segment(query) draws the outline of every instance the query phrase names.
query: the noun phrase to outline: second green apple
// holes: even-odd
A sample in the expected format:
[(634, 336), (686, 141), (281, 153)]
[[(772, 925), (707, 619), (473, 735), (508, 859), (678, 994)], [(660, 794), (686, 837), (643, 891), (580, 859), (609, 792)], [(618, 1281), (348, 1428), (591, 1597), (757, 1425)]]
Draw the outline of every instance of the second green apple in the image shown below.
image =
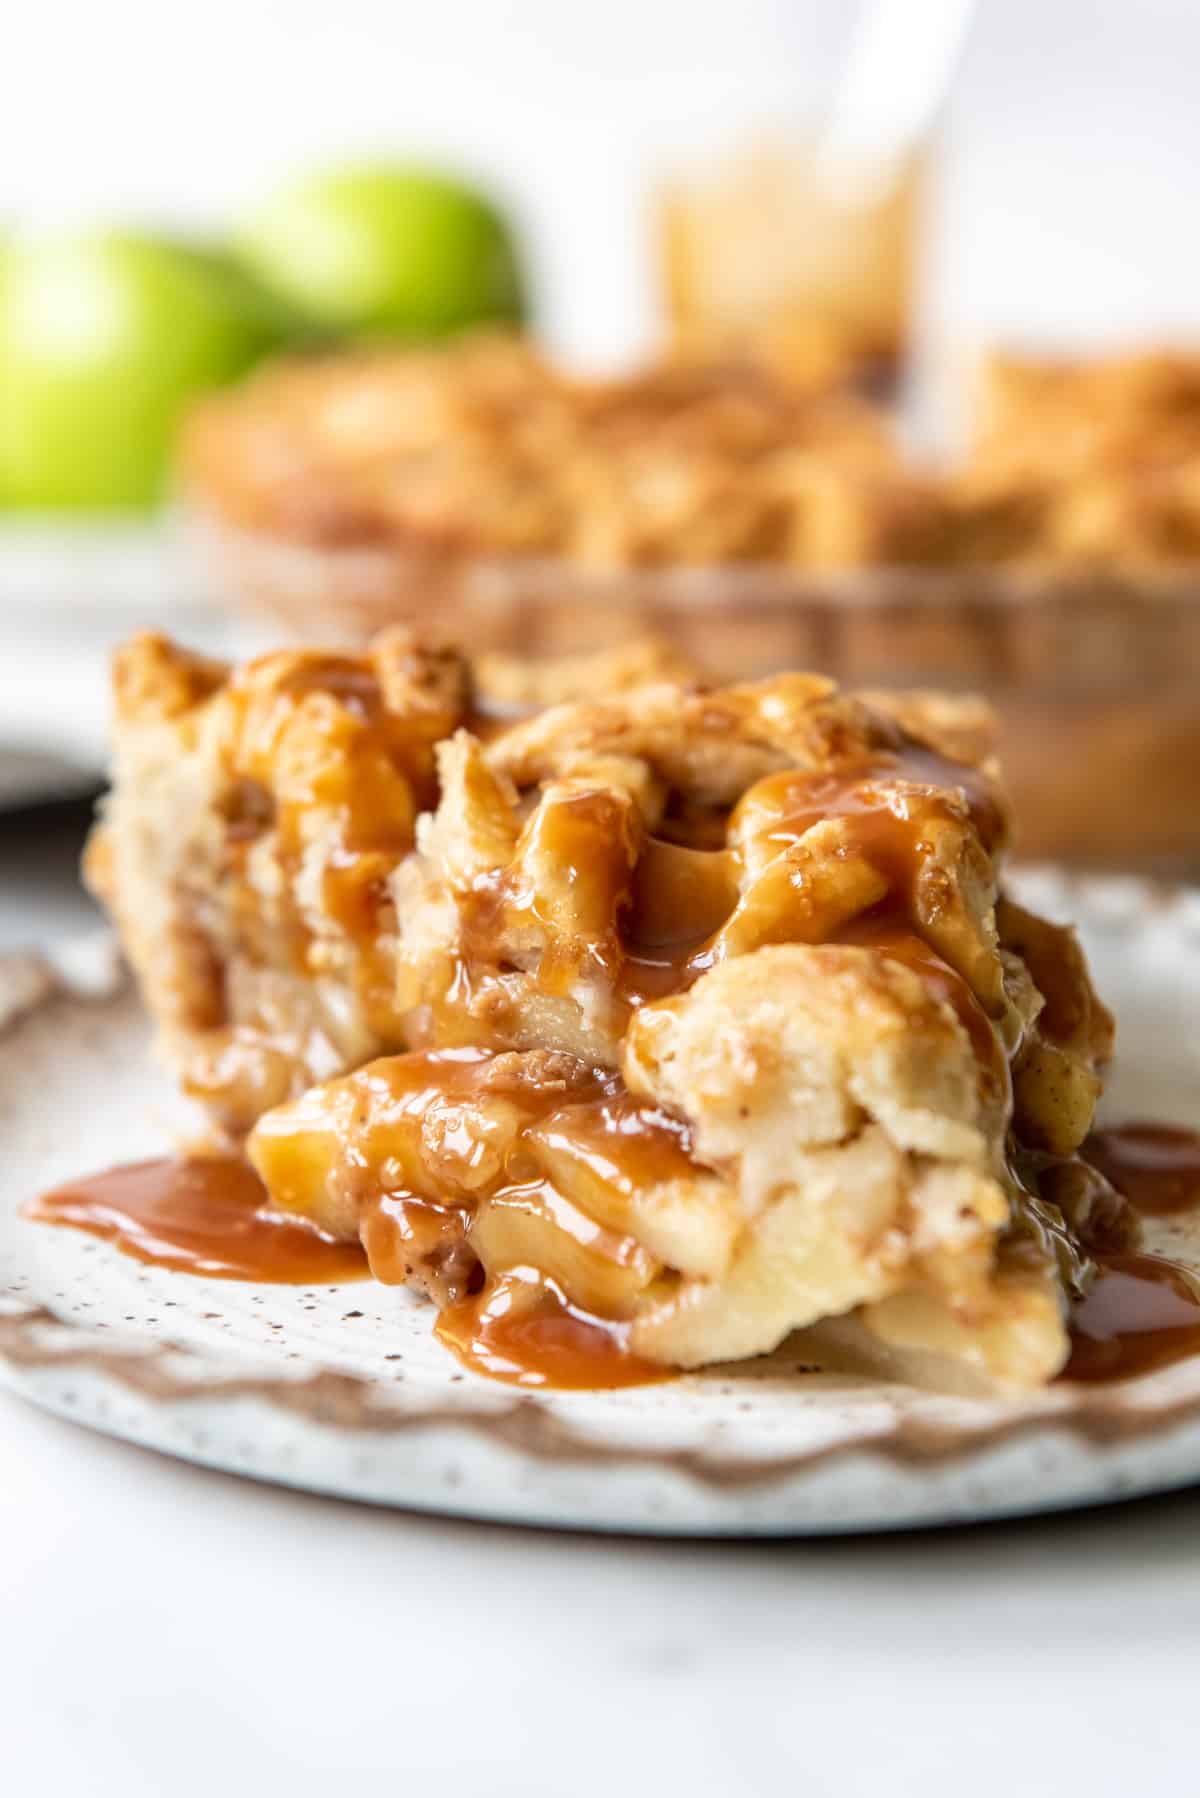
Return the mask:
[(432, 339), (478, 322), (519, 322), (524, 312), (523, 287), (515, 242), (505, 218), (485, 196), (453, 178), (420, 167), (374, 162), (308, 174), (284, 185), (255, 212), (238, 235), (238, 247), (260, 280), (325, 327), (349, 332)]

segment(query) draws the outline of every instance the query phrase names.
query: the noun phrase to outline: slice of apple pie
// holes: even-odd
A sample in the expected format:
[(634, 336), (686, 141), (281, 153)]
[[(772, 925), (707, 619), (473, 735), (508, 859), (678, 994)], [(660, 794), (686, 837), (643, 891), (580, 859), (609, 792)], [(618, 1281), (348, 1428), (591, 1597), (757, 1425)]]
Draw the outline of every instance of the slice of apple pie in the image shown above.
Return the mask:
[[(441, 1336), (488, 1372), (586, 1385), (765, 1353), (795, 1333), (812, 1364), (863, 1368), (963, 1389), (1044, 1383), (1064, 1365), (1070, 1305), (1089, 1279), (1088, 1248), (1118, 1238), (1126, 1223), (1113, 1191), (1079, 1161), (1113, 1034), (1073, 937), (1002, 898), (996, 882), (1008, 824), (979, 706), (933, 697), (846, 696), (813, 674), (712, 689), (644, 650), (565, 670), (557, 706), (554, 671), (503, 670), (498, 698), (485, 667), (390, 634), (363, 657), (281, 653), (231, 674), (146, 638), (119, 658), (117, 786), (89, 858), (185, 1084), (244, 1145), (275, 1206), (364, 1246), (376, 1277), (422, 1289), (441, 1307)], [(531, 716), (501, 716), (514, 693), (544, 702)]]

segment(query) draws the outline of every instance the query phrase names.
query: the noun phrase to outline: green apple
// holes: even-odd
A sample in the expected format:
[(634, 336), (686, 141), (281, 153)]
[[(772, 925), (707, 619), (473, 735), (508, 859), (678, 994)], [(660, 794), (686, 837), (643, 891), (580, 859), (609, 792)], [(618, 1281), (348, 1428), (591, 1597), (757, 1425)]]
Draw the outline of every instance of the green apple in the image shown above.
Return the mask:
[(109, 231), (13, 242), (0, 265), (0, 490), (8, 504), (36, 509), (110, 510), (148, 507), (162, 495), (178, 416), (194, 395), (234, 378), (288, 335), (292, 319), (237, 264), (217, 250), (129, 232)]
[(488, 200), (462, 183), (432, 171), (399, 165), (369, 164), (311, 173), (285, 185), (248, 221), (238, 238), (242, 253), (257, 276), (305, 313), (335, 329), (421, 338), (436, 337), (477, 322), (520, 320), (523, 310), (521, 276), (513, 236), (503, 217)]

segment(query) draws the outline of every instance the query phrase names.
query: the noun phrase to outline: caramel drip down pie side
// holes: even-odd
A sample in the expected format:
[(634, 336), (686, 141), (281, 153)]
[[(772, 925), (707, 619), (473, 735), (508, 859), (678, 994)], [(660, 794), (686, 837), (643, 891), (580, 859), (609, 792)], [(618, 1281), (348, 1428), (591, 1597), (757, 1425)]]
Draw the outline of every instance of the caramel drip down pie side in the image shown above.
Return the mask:
[[(90, 853), (91, 877), (117, 916), (165, 1045), (184, 1081), (245, 1148), (277, 1207), (364, 1247), (377, 1278), (423, 1290), (442, 1308), (441, 1334), (492, 1368), (525, 1332), (592, 1341), (629, 1368), (689, 1368), (768, 1352), (796, 1331), (804, 1358), (967, 1390), (1044, 1383), (1065, 1363), (1069, 1306), (1090, 1280), (1089, 1229), (1113, 1226), (1114, 1194), (1079, 1161), (1113, 1034), (1073, 937), (1001, 898), (996, 881), (1009, 825), (977, 702), (848, 696), (817, 675), (708, 690), (652, 650), (525, 675), (508, 665), (490, 694), (488, 669), (389, 633), (360, 658), (305, 652), (266, 657), (233, 674), (145, 638), (119, 657), (117, 785)], [(503, 724), (520, 693), (544, 708)]]

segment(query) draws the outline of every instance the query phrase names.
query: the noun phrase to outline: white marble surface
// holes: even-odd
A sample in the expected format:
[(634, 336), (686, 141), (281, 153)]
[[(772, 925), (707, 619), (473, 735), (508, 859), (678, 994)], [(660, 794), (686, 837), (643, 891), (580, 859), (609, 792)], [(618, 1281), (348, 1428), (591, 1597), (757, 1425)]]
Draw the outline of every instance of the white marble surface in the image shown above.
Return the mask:
[[(1200, 1491), (1103, 1512), (948, 1533), (757, 1547), (558, 1536), (380, 1512), (235, 1481), (79, 1431), (0, 1393), (0, 1790), (42, 1798), (213, 1798), (213, 1794), (508, 1794), (553, 1798), (651, 1794), (921, 1794), (923, 1798), (1123, 1797), (1188, 1792), (1200, 1740), (1193, 1678), (1200, 1625)], [(89, 914), (71, 883), (71, 841), (0, 835), (0, 941), (62, 933)]]
[(1200, 1580), (1195, 1554), (1200, 1494), (1071, 1518), (934, 1535), (756, 1547), (555, 1536), (382, 1513), (236, 1482), (91, 1436), (0, 1397), (0, 1526), (6, 1546), (0, 1569), (0, 1753), (11, 1792), (189, 1798), (224, 1793), (433, 1792), (587, 1798), (592, 1794), (896, 1794), (1110, 1798), (1188, 1791), (1198, 1740), (1194, 1687)]

